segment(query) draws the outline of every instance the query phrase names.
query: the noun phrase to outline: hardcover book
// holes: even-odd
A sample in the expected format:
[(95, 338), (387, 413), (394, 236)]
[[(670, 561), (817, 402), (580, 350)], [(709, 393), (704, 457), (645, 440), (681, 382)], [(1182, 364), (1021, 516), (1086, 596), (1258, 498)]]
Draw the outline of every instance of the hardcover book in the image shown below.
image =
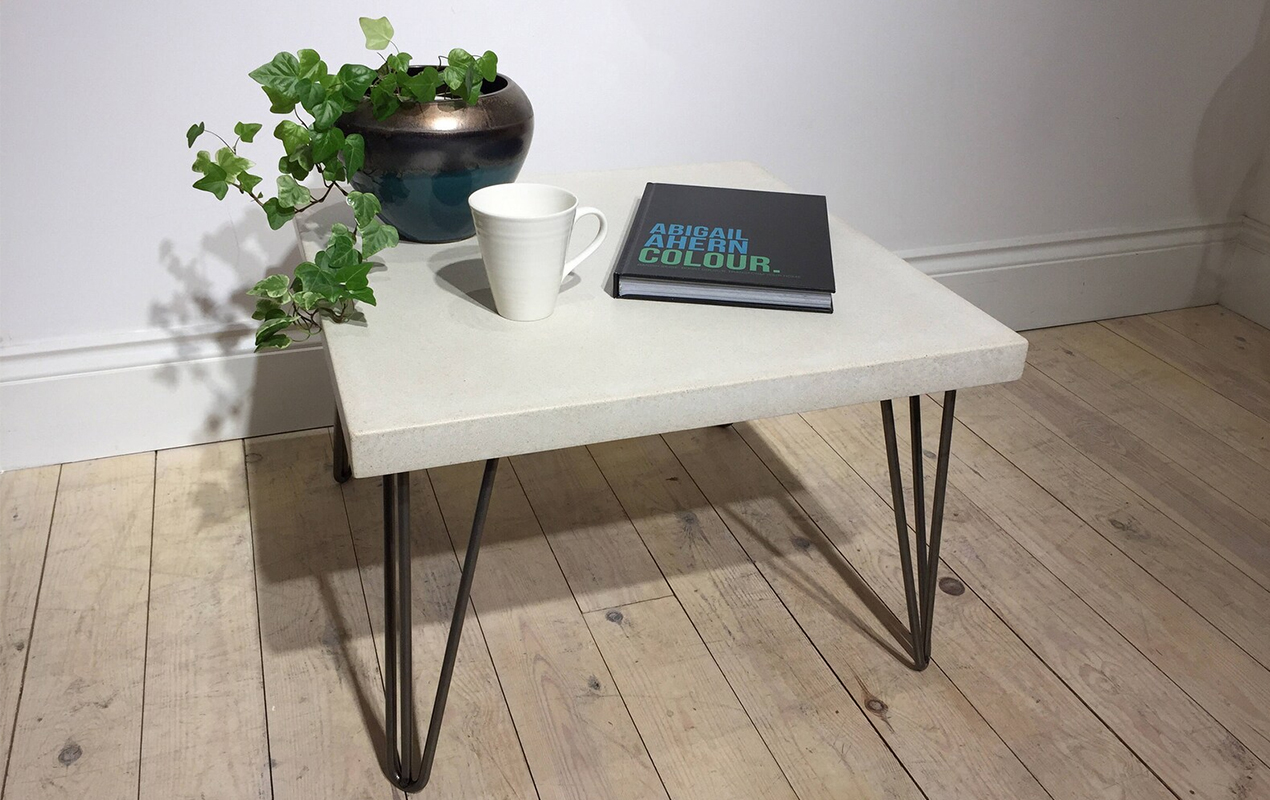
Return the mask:
[(613, 274), (616, 297), (831, 312), (835, 288), (826, 201), (823, 196), (660, 183), (647, 184)]

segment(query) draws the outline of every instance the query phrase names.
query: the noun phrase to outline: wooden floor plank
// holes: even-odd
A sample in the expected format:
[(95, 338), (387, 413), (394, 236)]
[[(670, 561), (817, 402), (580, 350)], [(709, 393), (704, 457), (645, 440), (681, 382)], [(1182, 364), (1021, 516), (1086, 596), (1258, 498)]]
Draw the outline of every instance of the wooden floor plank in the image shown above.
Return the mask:
[(594, 458), (671, 585), (686, 612), (801, 800), (834, 800), (838, 798), (914, 800), (922, 795), (769, 585), (659, 436), (589, 446)]
[(591, 460), (584, 447), (515, 457), (511, 461), (573, 593), (583, 611), (587, 612), (670, 595), (671, 591), (639, 536), (607, 488), (598, 470), (583, 470), (570, 468), (578, 459)]
[[(1240, 741), (1186, 694), (1079, 597), (1002, 530), (955, 485), (949, 485), (942, 551), (948, 563), (1107, 725), (1175, 791), (1184, 796), (1220, 798), (1270, 792), (1270, 774), (1249, 748), (1265, 750), (1266, 741)], [(864, 406), (805, 415), (815, 428), (881, 496), (889, 496), (889, 483), (876, 410)]]
[[(437, 797), (464, 797), (517, 800), (536, 796), (532, 780), (475, 612), (469, 607), (451, 685), (432, 775), (425, 791)], [(417, 720), (426, 732), (461, 573), (426, 474), (421, 472), (411, 475), (411, 525), (413, 588), (412, 606), (414, 682)], [(378, 651), (383, 664), (383, 524), (382, 479), (352, 480), (342, 486)]]
[(291, 798), (390, 798), (395, 794), (381, 769), (380, 758), (384, 741), (382, 684), (340, 487), (331, 479), (331, 441), (326, 431), (247, 440), (246, 447), (251, 508), (273, 784), (276, 800)]
[(1149, 316), (1136, 316), (1104, 321), (1103, 326), (1155, 355), (1263, 419), (1270, 420), (1270, 381), (1258, 379), (1246, 370), (1231, 366), (1200, 344)]
[[(938, 602), (932, 650), (936, 662), (1053, 797), (1169, 797), (1169, 792), (1057, 676), (999, 619), (974, 590), (955, 580), (945, 580)], [(736, 426), (738, 430), (837, 547), (853, 562), (894, 612), (903, 613), (904, 598), (892, 510), (802, 418), (793, 416)], [(863, 408), (870, 428), (880, 427), (880, 418), (875, 408)], [(955, 579), (957, 574), (946, 568), (945, 577)], [(949, 513), (959, 513), (960, 506), (950, 505)]]
[(1264, 534), (1262, 522), (1136, 436), (1120, 427), (1056, 382), (1029, 366), (1020, 380), (1000, 388), (1051, 431), (1182, 526), (1263, 586), (1270, 589), (1270, 538)]
[(733, 430), (713, 428), (671, 434), (664, 437), (679, 460), (859, 704), (870, 710), (870, 719), (928, 798), (1043, 798), (1049, 795), (937, 665), (919, 674), (911, 669), (897, 642), (894, 616), (872, 595), (859, 576)]
[(1207, 348), (1232, 367), (1249, 372), (1261, 380), (1270, 381), (1270, 331), (1238, 314), (1220, 306), (1213, 305), (1157, 313), (1152, 315), (1155, 320), (1178, 331)]
[(793, 800), (797, 797), (676, 598), (666, 597), (588, 613), (585, 617), (671, 797), (687, 800), (745, 797)]
[(1052, 329), (1054, 344), (1075, 351), (1123, 381), (1175, 412), (1192, 425), (1264, 468), (1270, 467), (1270, 420), (1263, 419), (1152, 354), (1099, 324), (1093, 323)]
[[(1270, 719), (1270, 671), (1117, 549), (962, 425), (953, 435), (958, 441), (958, 456), (953, 459), (950, 479), (961, 492), (1101, 616), (1217, 720), (1265, 760), (1270, 754)], [(940, 409), (928, 399), (927, 417), (936, 418)]]
[[(663, 798), (667, 795), (559, 567), (512, 470), (500, 468), (487, 515), (486, 531), (471, 597), (506, 695), (540, 798), (590, 800), (594, 798)], [(464, 553), (481, 478), (480, 463), (429, 470), (441, 511), (456, 552)]]
[[(1028, 361), (1043, 373), (1078, 396), (1091, 407), (1150, 445), (1258, 518), (1263, 523), (1262, 532), (1268, 541), (1270, 534), (1270, 469), (1258, 463), (1142, 390), (1066, 344), (1074, 336), (1062, 328), (1027, 332), (1030, 343)], [(1259, 439), (1266, 439), (1263, 430)]]
[(4, 792), (4, 777), (9, 756), (13, 730), (29, 649), (32, 626), (45, 558), (60, 471), (59, 465), (0, 473), (0, 798)]
[[(971, 440), (959, 428), (953, 463), (967, 478), (959, 484), (968, 491), (975, 476), (993, 475), (992, 495), (971, 498), (1040, 558), (1045, 551), (1072, 549), (1078, 564), (1088, 562), (1089, 578), (1104, 573), (1116, 560), (1037, 491), (1049, 494), (1262, 663), (1270, 666), (1270, 592), (1053, 433), (1014, 402), (999, 387), (983, 387), (960, 392), (956, 416), (973, 432)], [(1013, 470), (976, 448), (978, 458), (969, 458), (979, 438), (1018, 469)], [(1036, 533), (1036, 540), (1026, 538), (1027, 533)], [(1115, 591), (1116, 583), (1102, 589)]]
[(153, 452), (65, 465), (62, 469), (12, 749), (5, 793), (12, 800), (37, 800), (43, 798), (136, 797), (141, 739), (147, 602), (153, 504), (154, 456)]
[(272, 797), (249, 509), (243, 446), (238, 440), (158, 452), (155, 474), (155, 502), (140, 790), (140, 800), (261, 800)]

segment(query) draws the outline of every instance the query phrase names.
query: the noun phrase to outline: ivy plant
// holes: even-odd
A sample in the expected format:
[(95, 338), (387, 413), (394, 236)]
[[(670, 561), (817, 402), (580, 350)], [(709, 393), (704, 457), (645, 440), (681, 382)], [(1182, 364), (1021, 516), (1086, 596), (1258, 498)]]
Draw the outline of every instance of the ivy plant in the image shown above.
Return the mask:
[[(372, 256), (399, 243), (398, 230), (376, 218), (382, 207), (375, 194), (347, 189), (345, 184), (365, 163), (365, 141), (359, 133), (345, 133), (338, 125), (341, 117), (368, 101), (376, 119), (386, 119), (408, 105), (447, 99), (476, 105), (484, 82), (496, 77), (497, 57), (491, 50), (478, 57), (458, 48), (437, 59), (437, 66), (411, 67), (411, 54), (399, 50), (393, 42), (394, 29), (386, 17), (359, 19), (368, 50), (392, 50), (377, 68), (346, 63), (333, 73), (316, 51), (280, 52), (272, 60), (249, 73), (267, 95), (272, 113), (283, 116), (272, 131), (283, 147), (273, 192), (263, 191), (264, 178), (255, 171), (256, 165), (239, 152), (243, 145), (251, 145), (264, 126), (260, 123), (237, 122), (232, 143), (200, 122), (187, 129), (188, 148), (206, 134), (219, 139), (219, 149), (198, 151), (192, 169), (201, 176), (192, 185), (223, 200), (233, 188), (260, 207), (274, 231), (337, 190), (354, 212), (355, 227), (335, 223), (314, 259), (295, 266), (291, 275), (276, 274), (259, 281), (247, 293), (257, 298), (254, 318), (260, 322), (255, 338), (256, 350), (281, 349), (318, 333), (323, 319), (336, 323), (359, 317), (356, 301), (375, 305), (375, 295), (369, 283)], [(306, 181), (316, 173), (322, 186), (314, 190)]]

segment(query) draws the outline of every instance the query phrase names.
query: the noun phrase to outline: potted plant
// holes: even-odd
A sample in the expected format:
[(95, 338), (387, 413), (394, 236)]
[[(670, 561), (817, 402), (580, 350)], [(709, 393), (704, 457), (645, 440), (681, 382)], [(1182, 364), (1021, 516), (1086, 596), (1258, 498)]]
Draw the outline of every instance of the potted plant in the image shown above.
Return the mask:
[[(250, 74), (269, 98), (271, 112), (284, 116), (272, 133), (283, 145), (274, 197), (259, 189), (264, 180), (239, 150), (264, 128), (260, 123), (236, 123), (233, 143), (197, 123), (186, 132), (189, 148), (205, 133), (221, 140), (217, 152), (199, 151), (192, 169), (201, 176), (192, 186), (224, 199), (232, 187), (261, 207), (274, 230), (337, 191), (352, 209), (355, 225), (333, 224), (323, 251), (295, 267), (292, 275), (270, 275), (247, 291), (256, 298), (256, 350), (281, 349), (317, 333), (323, 319), (338, 323), (359, 316), (354, 302), (376, 303), (368, 278), (373, 254), (397, 245), (400, 238), (418, 241), (449, 241), (473, 235), (467, 196), (479, 188), (516, 179), (532, 137), (532, 108), (517, 84), (497, 72), (497, 57), (491, 50), (478, 57), (454, 48), (434, 66), (412, 65), (410, 54), (397, 50), (388, 19), (360, 18), (368, 50), (395, 50), (377, 68), (347, 63), (333, 73), (314, 49), (280, 53)], [(302, 183), (316, 172), (323, 186), (315, 190)]]

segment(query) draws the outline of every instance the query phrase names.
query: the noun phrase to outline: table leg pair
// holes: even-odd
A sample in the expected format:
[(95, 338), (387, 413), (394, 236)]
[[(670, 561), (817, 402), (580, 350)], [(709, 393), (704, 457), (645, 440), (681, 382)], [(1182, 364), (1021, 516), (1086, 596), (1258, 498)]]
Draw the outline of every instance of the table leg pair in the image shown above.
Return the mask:
[[(415, 758), (417, 744), (413, 698), (411, 599), (410, 481), (408, 472), (384, 476), (385, 695), (386, 769), (392, 782), (405, 792), (417, 792), (427, 785), (431, 773), (475, 571), (487, 511), (499, 462), (497, 458), (486, 461), (427, 733), (419, 763)], [(920, 396), (909, 397), (916, 554), (911, 548), (892, 401), (882, 401), (881, 409), (909, 626), (908, 630), (914, 669), (923, 670), (929, 664), (935, 591), (954, 414), (955, 390), (944, 394), (931, 515), (928, 529), (926, 520)], [(335, 420), (334, 477), (342, 483), (352, 475), (338, 411)]]

